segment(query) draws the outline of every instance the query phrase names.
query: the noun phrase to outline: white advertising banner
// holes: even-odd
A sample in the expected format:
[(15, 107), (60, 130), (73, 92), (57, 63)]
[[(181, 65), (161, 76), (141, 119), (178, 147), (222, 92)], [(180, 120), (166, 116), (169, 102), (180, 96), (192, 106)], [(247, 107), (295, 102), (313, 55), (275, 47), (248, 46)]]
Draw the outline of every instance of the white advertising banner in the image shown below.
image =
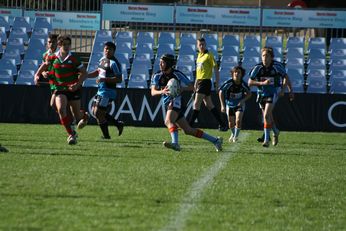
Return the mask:
[(274, 27), (293, 27), (316, 28), (346, 28), (346, 12), (344, 11), (315, 10), (304, 10), (276, 9), (263, 9), (263, 26)]
[(200, 24), (223, 25), (228, 25), (251, 26), (260, 26), (260, 10), (257, 8), (227, 8), (205, 7), (179, 6), (176, 6), (176, 23), (187, 24)]
[(130, 22), (163, 23), (173, 23), (174, 6), (150, 5), (125, 4), (103, 4), (103, 20), (117, 21), (126, 22)]
[(5, 16), (18, 17), (22, 16), (22, 9), (18, 9), (4, 8), (0, 8), (0, 16)]
[(25, 16), (33, 17), (50, 17), (52, 22), (52, 27), (55, 29), (61, 29), (82, 30), (100, 30), (100, 13), (91, 13), (69, 12), (64, 12), (44, 11), (24, 11)]

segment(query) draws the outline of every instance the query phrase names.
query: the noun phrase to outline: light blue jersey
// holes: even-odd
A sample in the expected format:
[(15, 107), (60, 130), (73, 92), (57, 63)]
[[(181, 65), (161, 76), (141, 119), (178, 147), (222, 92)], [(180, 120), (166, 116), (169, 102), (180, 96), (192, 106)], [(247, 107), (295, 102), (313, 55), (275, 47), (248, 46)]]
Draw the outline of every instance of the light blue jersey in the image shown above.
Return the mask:
[[(120, 63), (118, 61), (115, 57), (109, 59), (105, 57), (102, 57), (99, 62), (98, 70), (99, 74), (98, 78), (108, 78), (116, 76), (122, 75)], [(111, 84), (103, 82), (98, 83), (98, 90), (97, 95), (111, 99), (115, 100), (116, 96), (116, 84)]]

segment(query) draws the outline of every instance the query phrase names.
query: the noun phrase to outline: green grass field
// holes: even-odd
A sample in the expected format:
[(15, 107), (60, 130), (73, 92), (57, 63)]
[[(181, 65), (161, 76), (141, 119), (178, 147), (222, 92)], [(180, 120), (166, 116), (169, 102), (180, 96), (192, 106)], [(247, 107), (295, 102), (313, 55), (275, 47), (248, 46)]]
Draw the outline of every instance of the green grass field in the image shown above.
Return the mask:
[(203, 140), (181, 134), (180, 139), (182, 151), (179, 153), (162, 148), (162, 140), (169, 140), (167, 129), (161, 128), (148, 128), (126, 127), (123, 136), (117, 137), (112, 127), (112, 140), (101, 141), (99, 127), (89, 125), (79, 132), (78, 144), (74, 146), (67, 145), (63, 127), (56, 125), (0, 124), (0, 143), (9, 149), (9, 153), (0, 153), (0, 230), (152, 230), (156, 231), (175, 230), (299, 230), (346, 230), (346, 133), (281, 132), (278, 147), (263, 148), (256, 140), (262, 131), (241, 131), (240, 142), (233, 144), (227, 142), (229, 134), (215, 130), (207, 130), (210, 134), (222, 136), (225, 141), (223, 152), (217, 153), (211, 144)]

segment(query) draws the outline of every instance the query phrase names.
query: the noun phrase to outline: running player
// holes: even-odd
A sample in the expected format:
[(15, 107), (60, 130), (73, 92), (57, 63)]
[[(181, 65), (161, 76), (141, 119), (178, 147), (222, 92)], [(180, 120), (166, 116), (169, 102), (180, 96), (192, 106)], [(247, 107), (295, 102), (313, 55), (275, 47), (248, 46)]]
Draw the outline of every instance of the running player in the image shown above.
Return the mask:
[(161, 56), (160, 63), (160, 71), (154, 74), (151, 81), (151, 96), (157, 96), (161, 95), (163, 102), (167, 109), (165, 121), (165, 124), (168, 129), (171, 136), (171, 142), (164, 141), (163, 146), (177, 151), (181, 150), (179, 145), (178, 138), (178, 126), (183, 130), (185, 134), (193, 136), (207, 140), (214, 144), (217, 152), (222, 151), (222, 143), (223, 141), (221, 137), (215, 137), (208, 134), (199, 129), (193, 128), (191, 127), (184, 116), (185, 107), (182, 103), (182, 97), (183, 96), (179, 95), (173, 98), (169, 95), (170, 92), (166, 86), (168, 81), (172, 78), (176, 78), (179, 82), (181, 86), (181, 91), (188, 91), (193, 89), (193, 83), (181, 72), (177, 70), (173, 69), (173, 67), (175, 64), (175, 59), (173, 55), (169, 54), (165, 54)]
[(262, 62), (256, 65), (250, 72), (249, 86), (258, 86), (257, 97), (257, 101), (259, 104), (262, 111), (264, 124), (264, 136), (263, 147), (269, 147), (270, 131), (273, 130), (273, 138), (272, 143), (274, 146), (278, 144), (279, 131), (274, 122), (273, 114), (273, 110), (276, 103), (279, 97), (284, 95), (285, 87), (288, 86), (289, 95), (290, 99), (293, 99), (293, 92), (286, 71), (284, 67), (280, 62), (274, 61), (274, 55), (272, 47), (263, 47), (261, 53)]
[(103, 139), (109, 139), (111, 138), (109, 134), (108, 125), (109, 123), (113, 124), (117, 127), (119, 137), (123, 131), (124, 123), (116, 119), (109, 114), (107, 110), (111, 103), (115, 101), (116, 97), (116, 84), (122, 82), (122, 75), (121, 68), (120, 64), (114, 55), (116, 48), (115, 44), (112, 42), (106, 42), (104, 45), (104, 56), (100, 60), (98, 69), (88, 74), (88, 78), (92, 78), (99, 77), (95, 80), (98, 84), (98, 91), (96, 95), (93, 103), (92, 112), (96, 118), (103, 135)]
[(228, 119), (229, 127), (231, 131), (231, 135), (228, 142), (235, 142), (238, 140), (238, 136), (242, 125), (242, 120), (245, 109), (245, 101), (251, 98), (251, 94), (250, 89), (247, 84), (242, 80), (245, 74), (245, 70), (240, 66), (237, 66), (232, 69), (230, 73), (232, 78), (224, 82), (220, 88), (219, 95), (220, 102), (221, 106), (221, 112), (226, 112)]

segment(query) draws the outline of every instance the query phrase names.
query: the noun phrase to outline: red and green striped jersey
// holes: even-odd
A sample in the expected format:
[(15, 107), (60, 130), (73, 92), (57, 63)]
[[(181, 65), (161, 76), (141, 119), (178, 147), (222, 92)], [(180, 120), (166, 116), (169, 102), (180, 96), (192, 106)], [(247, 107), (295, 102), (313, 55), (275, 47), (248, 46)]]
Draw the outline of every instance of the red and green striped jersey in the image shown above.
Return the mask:
[[(51, 90), (55, 90), (56, 88), (55, 89), (54, 78), (54, 70), (53, 72), (52, 67), (53, 66), (49, 65), (47, 71), (49, 72), (48, 79), (49, 80), (50, 88)], [(50, 49), (48, 50), (42, 54), (42, 61), (43, 63), (46, 62), (48, 56), (53, 55), (54, 53), (54, 51), (51, 51)]]
[(78, 75), (79, 71), (83, 66), (83, 65), (78, 58), (70, 53), (63, 61), (61, 58), (59, 50), (58, 52), (48, 56), (48, 61), (52, 66), (52, 70), (54, 73), (54, 77), (53, 81), (57, 91), (58, 90), (61, 91), (68, 90), (68, 87), (78, 82)]

